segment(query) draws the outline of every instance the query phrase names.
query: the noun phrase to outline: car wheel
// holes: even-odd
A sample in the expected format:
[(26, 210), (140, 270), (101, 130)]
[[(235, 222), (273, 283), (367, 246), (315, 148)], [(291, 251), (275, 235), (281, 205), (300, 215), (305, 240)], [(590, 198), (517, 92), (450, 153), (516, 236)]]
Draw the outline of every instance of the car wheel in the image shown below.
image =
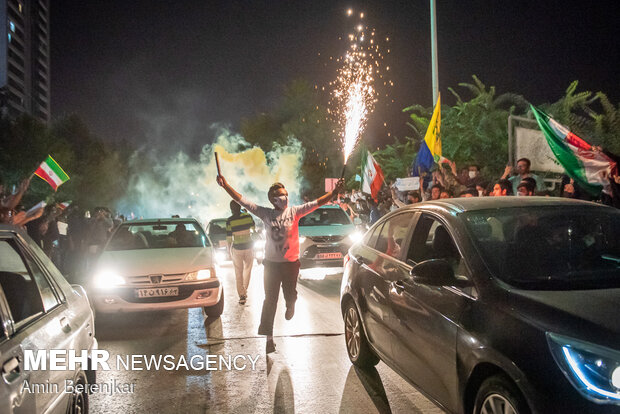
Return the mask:
[(210, 318), (216, 318), (220, 316), (223, 312), (224, 306), (224, 291), (222, 287), (221, 297), (218, 303), (214, 305), (207, 307), (203, 307), (204, 313)]
[(474, 414), (524, 414), (531, 413), (528, 406), (522, 395), (514, 383), (504, 375), (496, 375), (485, 380), (481, 385), (476, 396), (474, 407)]
[(379, 362), (379, 358), (371, 350), (365, 335), (357, 309), (353, 301), (349, 301), (346, 307), (344, 315), (345, 331), (345, 341), (348, 355), (352, 363), (357, 366), (362, 368), (366, 368), (374, 366)]
[(70, 400), (70, 404), (67, 410), (68, 414), (87, 414), (89, 406), (88, 395), (85, 389), (86, 382), (84, 373), (80, 373), (79, 379), (75, 381), (74, 385), (80, 385), (78, 386), (74, 386), (71, 396)]

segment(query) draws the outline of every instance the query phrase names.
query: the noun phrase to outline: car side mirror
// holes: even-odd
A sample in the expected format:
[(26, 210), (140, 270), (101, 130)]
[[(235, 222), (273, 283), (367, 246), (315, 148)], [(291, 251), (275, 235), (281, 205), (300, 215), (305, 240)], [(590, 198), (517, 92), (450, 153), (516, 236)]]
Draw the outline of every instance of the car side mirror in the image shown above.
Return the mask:
[(462, 283), (455, 276), (452, 266), (445, 260), (441, 259), (431, 259), (422, 262), (416, 265), (412, 268), (410, 273), (414, 283), (432, 286), (452, 286), (459, 285)]

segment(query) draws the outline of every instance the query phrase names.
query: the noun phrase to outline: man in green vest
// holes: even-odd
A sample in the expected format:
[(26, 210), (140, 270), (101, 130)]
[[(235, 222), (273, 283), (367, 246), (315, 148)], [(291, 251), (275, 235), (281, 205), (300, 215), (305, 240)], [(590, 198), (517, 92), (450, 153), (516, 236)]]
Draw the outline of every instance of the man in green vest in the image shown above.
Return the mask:
[(241, 212), (241, 207), (236, 201), (230, 201), (230, 207), (232, 214), (227, 220), (226, 224), (227, 238), (227, 242), (233, 263), (236, 277), (236, 284), (239, 297), (239, 304), (244, 305), (247, 299), (247, 290), (250, 282), (251, 272), (254, 257), (253, 250), (253, 243), (251, 234), (255, 229), (255, 224), (250, 214)]

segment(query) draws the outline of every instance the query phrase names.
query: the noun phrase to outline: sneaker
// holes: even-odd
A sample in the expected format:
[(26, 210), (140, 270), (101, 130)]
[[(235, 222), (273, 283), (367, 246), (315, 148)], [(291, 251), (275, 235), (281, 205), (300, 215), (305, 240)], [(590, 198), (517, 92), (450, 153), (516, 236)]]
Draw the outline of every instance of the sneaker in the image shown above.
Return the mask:
[(244, 305), (246, 303), (247, 297), (247, 295), (246, 297), (245, 295), (240, 297), (239, 302), (240, 305)]
[(289, 305), (288, 304), (285, 314), (285, 319), (288, 320), (292, 319), (293, 315), (294, 317), (295, 308), (295, 304), (293, 303)]
[(266, 345), (266, 354), (267, 354), (275, 352), (276, 349), (275, 344), (273, 340), (267, 340)]

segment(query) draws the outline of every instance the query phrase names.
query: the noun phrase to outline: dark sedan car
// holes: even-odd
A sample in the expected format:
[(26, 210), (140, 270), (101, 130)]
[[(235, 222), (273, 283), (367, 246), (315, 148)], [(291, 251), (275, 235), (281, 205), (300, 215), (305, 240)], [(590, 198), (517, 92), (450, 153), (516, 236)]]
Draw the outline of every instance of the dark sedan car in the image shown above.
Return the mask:
[(361, 367), (369, 367), (382, 360), (449, 413), (620, 413), (620, 211), (592, 203), (545, 197), (498, 197), (494, 198), (463, 198), (424, 203), (400, 209), (386, 216), (370, 229), (361, 241), (348, 250), (341, 290), (341, 301), (347, 349), (352, 362)]

